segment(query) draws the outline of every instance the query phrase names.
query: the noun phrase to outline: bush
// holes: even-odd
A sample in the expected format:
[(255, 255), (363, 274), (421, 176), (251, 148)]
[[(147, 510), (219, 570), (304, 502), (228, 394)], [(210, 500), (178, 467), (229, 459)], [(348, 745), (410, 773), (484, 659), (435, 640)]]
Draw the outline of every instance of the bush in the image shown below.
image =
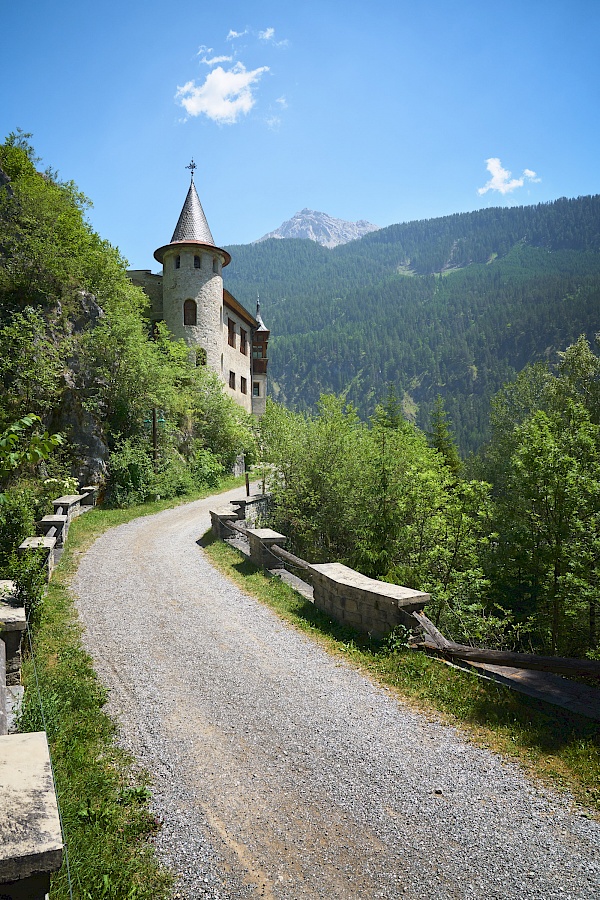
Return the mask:
[(191, 470), (194, 480), (199, 488), (204, 487), (217, 488), (220, 480), (224, 473), (224, 467), (214, 455), (209, 450), (200, 448), (196, 451), (190, 465)]
[(0, 571), (6, 573), (9, 567), (11, 556), (25, 538), (35, 533), (35, 525), (37, 498), (32, 488), (13, 487), (6, 491), (0, 504)]
[(124, 507), (142, 503), (150, 499), (155, 499), (157, 493), (152, 461), (146, 451), (140, 447), (132, 444), (128, 439), (109, 455), (106, 497), (108, 504), (117, 507)]

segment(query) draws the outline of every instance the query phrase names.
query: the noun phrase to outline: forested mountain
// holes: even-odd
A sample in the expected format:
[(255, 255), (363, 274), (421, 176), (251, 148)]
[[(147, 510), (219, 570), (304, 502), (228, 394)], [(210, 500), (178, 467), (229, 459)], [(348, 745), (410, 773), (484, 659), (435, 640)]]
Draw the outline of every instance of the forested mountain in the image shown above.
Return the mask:
[(307, 240), (271, 240), (252, 245), (228, 247), (233, 259), (225, 274), (227, 288), (251, 309), (260, 293), (263, 317), (271, 329), (271, 394), (296, 409), (313, 408), (321, 392), (348, 390), (348, 397), (366, 418), (393, 382), (406, 410), (421, 426), (427, 423), (437, 394), (443, 397), (462, 451), (474, 450), (486, 439), (490, 397), (530, 361), (549, 359), (584, 333), (591, 340), (600, 328), (600, 196), (561, 200), (532, 207), (498, 208), (391, 226), (331, 250)]

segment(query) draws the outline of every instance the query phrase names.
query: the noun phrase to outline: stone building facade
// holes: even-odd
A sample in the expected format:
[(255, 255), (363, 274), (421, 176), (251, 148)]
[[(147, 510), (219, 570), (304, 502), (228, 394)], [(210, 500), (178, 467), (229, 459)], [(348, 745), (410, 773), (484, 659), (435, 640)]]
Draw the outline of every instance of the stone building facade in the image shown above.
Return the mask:
[(259, 416), (264, 413), (266, 401), (269, 332), (262, 320), (258, 303), (256, 316), (251, 315), (224, 287), (222, 271), (231, 261), (230, 253), (215, 244), (194, 184), (192, 163), (192, 181), (171, 241), (155, 251), (154, 256), (163, 266), (162, 274), (154, 274), (149, 270), (130, 270), (128, 274), (133, 283), (141, 287), (150, 299), (152, 322), (164, 321), (175, 338), (184, 340), (194, 355), (197, 364), (206, 364), (218, 374), (231, 397), (247, 411)]

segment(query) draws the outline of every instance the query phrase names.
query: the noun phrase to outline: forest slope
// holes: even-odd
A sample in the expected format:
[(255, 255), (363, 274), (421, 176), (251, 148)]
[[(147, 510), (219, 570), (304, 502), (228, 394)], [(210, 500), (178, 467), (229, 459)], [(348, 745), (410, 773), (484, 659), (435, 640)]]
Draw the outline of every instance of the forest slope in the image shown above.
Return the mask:
[(313, 407), (322, 391), (347, 391), (363, 417), (369, 415), (391, 381), (404, 399), (405, 410), (425, 426), (438, 392), (444, 397), (462, 451), (474, 450), (486, 439), (489, 398), (526, 363), (549, 358), (584, 333), (590, 340), (600, 328), (600, 196), (564, 199), (531, 207), (497, 208), (392, 226), (330, 250), (306, 240), (273, 240), (251, 245), (229, 247), (233, 260), (225, 275), (227, 287), (250, 308), (260, 293), (264, 316), (273, 333), (270, 364), (272, 395), (298, 410)]

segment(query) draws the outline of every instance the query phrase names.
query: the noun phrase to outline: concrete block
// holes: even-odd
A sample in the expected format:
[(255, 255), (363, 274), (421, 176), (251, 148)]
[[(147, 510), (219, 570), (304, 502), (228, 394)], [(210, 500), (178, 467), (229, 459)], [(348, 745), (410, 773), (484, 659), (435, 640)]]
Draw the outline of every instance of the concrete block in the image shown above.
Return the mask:
[(26, 628), (26, 615), (24, 607), (15, 607), (5, 602), (0, 600), (0, 639), (3, 643), (5, 651), (5, 685), (20, 685), (21, 661), (21, 646), (23, 634)]
[(55, 550), (57, 542), (56, 537), (34, 536), (25, 539), (17, 550), (21, 553), (29, 553), (27, 552), (42, 550), (46, 552), (45, 561), (47, 569), (47, 579), (50, 579), (55, 563)]
[(79, 505), (83, 508), (91, 508), (96, 505), (99, 489), (99, 485), (95, 484), (96, 485), (88, 485), (80, 488), (80, 493), (82, 498)]
[(66, 495), (52, 501), (55, 513), (56, 514), (66, 514), (70, 520), (78, 516), (81, 512), (81, 501), (85, 499), (86, 495), (79, 494), (77, 495)]
[[(59, 869), (62, 862), (63, 845), (46, 735), (43, 731), (37, 733), (0, 736), (0, 850), (0, 894), (12, 891), (7, 896), (17, 898), (38, 898), (41, 883), (47, 884), (50, 873)], [(29, 887), (30, 893), (24, 893), (26, 879), (35, 879)]]
[(37, 523), (38, 529), (43, 536), (48, 536), (48, 532), (53, 529), (57, 542), (56, 547), (63, 547), (66, 542), (68, 531), (69, 520), (67, 515), (46, 515)]

